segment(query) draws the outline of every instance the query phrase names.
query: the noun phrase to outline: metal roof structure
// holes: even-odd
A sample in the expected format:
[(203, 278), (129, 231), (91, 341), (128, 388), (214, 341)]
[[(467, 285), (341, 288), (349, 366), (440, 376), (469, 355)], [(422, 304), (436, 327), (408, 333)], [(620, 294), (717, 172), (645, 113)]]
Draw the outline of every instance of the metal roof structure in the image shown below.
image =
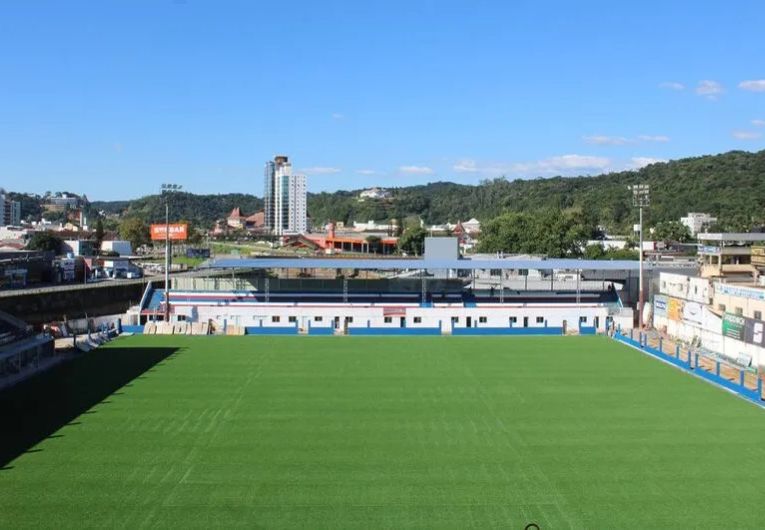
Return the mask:
[(253, 259), (225, 259), (212, 261), (205, 267), (213, 269), (281, 269), (292, 268), (315, 269), (408, 270), (414, 269), (441, 270), (447, 269), (476, 270), (500, 269), (507, 270), (573, 270), (628, 271), (638, 271), (640, 262), (629, 260), (590, 260), (568, 259), (430, 259), (402, 258), (381, 259), (333, 258), (255, 258)]
[(765, 242), (765, 233), (697, 233), (697, 239), (701, 241), (721, 241), (744, 242)]

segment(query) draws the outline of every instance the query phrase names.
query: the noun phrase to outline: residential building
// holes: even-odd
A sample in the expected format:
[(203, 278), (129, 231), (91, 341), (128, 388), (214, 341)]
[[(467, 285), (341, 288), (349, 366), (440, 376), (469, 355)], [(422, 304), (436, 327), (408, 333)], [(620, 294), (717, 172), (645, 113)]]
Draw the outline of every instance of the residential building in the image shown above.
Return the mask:
[(680, 217), (680, 223), (686, 226), (693, 237), (707, 228), (717, 222), (717, 218), (707, 213), (690, 212), (686, 217)]
[[(759, 245), (765, 244), (765, 233), (701, 233), (696, 236), (700, 244), (698, 253), (701, 261), (701, 276), (709, 278), (719, 278), (752, 277), (756, 280), (759, 272), (753, 261), (752, 257)], [(758, 263), (758, 256), (754, 261)]]
[(477, 219), (471, 218), (470, 220), (462, 223), (461, 224), (464, 229), (466, 233), (472, 235), (480, 233), (481, 224)]
[(307, 216), (307, 190), (306, 175), (292, 174), (292, 165), (287, 156), (280, 155), (265, 164), (264, 199), (265, 204), (264, 225), (268, 231), (276, 235), (297, 234), (304, 233), (308, 231)]
[(21, 206), (20, 202), (10, 200), (2, 189), (0, 192), (0, 220), (3, 226), (19, 226), (21, 222)]
[(375, 187), (362, 191), (359, 195), (360, 200), (368, 199), (379, 200), (389, 198), (391, 194), (388, 190), (376, 187)]

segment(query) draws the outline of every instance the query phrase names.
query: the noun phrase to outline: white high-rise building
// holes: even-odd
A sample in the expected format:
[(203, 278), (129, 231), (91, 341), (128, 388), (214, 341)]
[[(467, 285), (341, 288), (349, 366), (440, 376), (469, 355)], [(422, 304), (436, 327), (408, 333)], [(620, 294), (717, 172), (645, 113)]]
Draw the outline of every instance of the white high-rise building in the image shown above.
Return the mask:
[(265, 212), (264, 221), (266, 228), (276, 235), (297, 234), (307, 232), (307, 189), (306, 176), (299, 174), (292, 175), (292, 166), (287, 156), (276, 156), (273, 161), (266, 162), (264, 189)]
[(21, 203), (17, 201), (9, 200), (4, 189), (0, 188), (0, 225), (5, 226), (16, 226), (20, 225), (21, 219)]

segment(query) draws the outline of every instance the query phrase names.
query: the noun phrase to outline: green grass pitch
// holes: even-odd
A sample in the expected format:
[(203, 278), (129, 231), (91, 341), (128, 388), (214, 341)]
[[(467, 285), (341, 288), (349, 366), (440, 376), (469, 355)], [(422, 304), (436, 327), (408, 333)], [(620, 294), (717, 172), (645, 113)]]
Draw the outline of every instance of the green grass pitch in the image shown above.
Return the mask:
[(106, 527), (415, 528), (522, 528), (533, 521), (541, 528), (761, 527), (765, 517), (765, 410), (604, 337), (457, 338), (267, 337), (135, 337), (125, 338), (0, 395), (1, 426), (0, 449), (0, 527)]

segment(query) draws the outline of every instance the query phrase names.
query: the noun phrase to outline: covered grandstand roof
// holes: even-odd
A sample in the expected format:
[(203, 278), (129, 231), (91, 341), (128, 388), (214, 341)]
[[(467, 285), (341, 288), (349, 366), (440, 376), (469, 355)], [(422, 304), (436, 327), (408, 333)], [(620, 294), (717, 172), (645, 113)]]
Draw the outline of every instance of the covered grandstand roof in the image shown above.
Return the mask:
[(451, 269), (474, 270), (481, 269), (530, 270), (602, 270), (637, 271), (639, 267), (638, 261), (626, 260), (589, 260), (567, 259), (445, 259), (416, 259), (410, 258), (372, 259), (314, 258), (256, 258), (254, 259), (226, 259), (213, 261), (206, 267), (221, 269), (241, 268), (252, 269), (272, 269), (289, 268), (387, 270), (422, 269)]

